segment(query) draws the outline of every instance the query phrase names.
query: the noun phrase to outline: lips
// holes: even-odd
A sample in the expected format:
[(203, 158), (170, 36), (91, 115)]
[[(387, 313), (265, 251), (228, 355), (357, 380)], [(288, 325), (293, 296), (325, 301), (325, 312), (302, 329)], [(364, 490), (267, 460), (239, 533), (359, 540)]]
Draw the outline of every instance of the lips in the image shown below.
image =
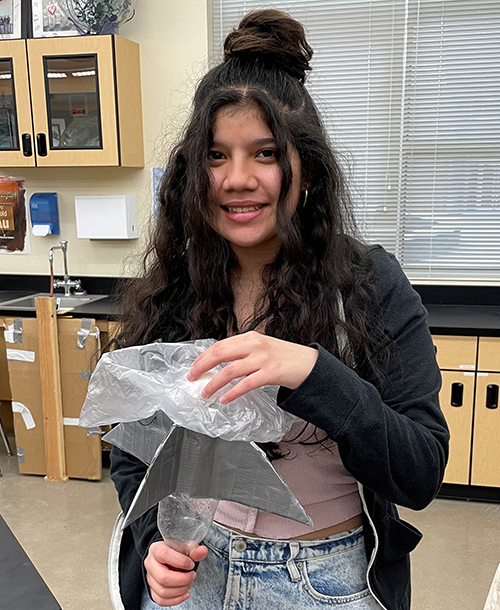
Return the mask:
[(221, 206), (222, 209), (227, 218), (236, 222), (248, 222), (261, 215), (268, 204), (263, 204), (256, 202), (237, 202), (226, 205)]

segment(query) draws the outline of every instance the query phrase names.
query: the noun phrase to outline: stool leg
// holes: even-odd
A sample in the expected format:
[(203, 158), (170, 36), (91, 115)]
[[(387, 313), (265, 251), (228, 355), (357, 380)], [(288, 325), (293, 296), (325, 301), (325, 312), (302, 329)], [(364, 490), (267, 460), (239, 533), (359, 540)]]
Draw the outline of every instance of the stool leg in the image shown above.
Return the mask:
[(0, 434), (7, 451), (7, 456), (12, 456), (13, 454), (10, 448), (9, 442), (6, 435), (0, 417)]

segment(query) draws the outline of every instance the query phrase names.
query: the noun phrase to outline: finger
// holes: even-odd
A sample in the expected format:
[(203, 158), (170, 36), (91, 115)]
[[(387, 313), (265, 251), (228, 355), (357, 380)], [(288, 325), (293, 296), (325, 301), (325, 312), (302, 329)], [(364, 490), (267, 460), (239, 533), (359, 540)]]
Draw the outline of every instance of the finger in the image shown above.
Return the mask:
[(252, 359), (248, 357), (247, 358), (228, 364), (205, 386), (201, 393), (202, 398), (208, 398), (232, 381), (241, 377), (245, 377), (255, 373), (260, 370), (260, 365), (255, 362), (255, 358)]
[(252, 390), (268, 384), (264, 376), (261, 371), (259, 371), (243, 379), (227, 392), (219, 399), (221, 403), (226, 404), (242, 396)]
[(255, 347), (255, 340), (262, 340), (263, 336), (258, 333), (249, 332), (244, 334), (228, 338), (218, 342), (209, 348), (195, 360), (188, 376), (188, 380), (194, 380), (215, 366), (222, 363), (230, 362), (244, 358), (250, 354)]
[(196, 573), (192, 571), (187, 572), (181, 571), (171, 570), (166, 566), (157, 562), (146, 566), (147, 573), (150, 574), (153, 579), (163, 587), (186, 587), (190, 585)]
[(234, 339), (241, 337), (241, 335), (237, 335), (232, 337), (231, 337), (218, 341), (209, 347), (205, 350), (199, 355), (197, 357), (191, 364), (191, 368), (197, 364), (198, 364), (204, 359), (208, 356), (210, 356), (214, 348), (219, 345), (224, 344), (224, 345)]
[(163, 586), (148, 574), (147, 577), (147, 581), (150, 588), (153, 591), (160, 597), (164, 599), (170, 599), (178, 597), (183, 595), (193, 586), (194, 582), (194, 578), (192, 578), (190, 584), (182, 587), (167, 587)]
[(180, 570), (188, 571), (194, 569), (194, 563), (190, 558), (183, 554), (176, 551), (166, 544), (166, 543), (162, 541), (151, 544), (150, 551), (155, 560), (161, 563)]
[(157, 605), (165, 607), (169, 607), (177, 605), (187, 600), (190, 596), (189, 592), (183, 595), (173, 599), (164, 599), (158, 596), (151, 590), (151, 596), (153, 600)]

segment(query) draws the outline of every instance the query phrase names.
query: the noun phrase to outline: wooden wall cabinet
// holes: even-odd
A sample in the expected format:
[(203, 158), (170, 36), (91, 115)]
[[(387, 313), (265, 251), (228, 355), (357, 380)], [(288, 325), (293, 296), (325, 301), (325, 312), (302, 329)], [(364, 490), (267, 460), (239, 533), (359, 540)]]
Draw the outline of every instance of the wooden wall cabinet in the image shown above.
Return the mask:
[(138, 44), (117, 35), (28, 39), (24, 40), (0, 41), (0, 91), (4, 103), (0, 111), (0, 167), (27, 167), (115, 166), (144, 167), (144, 155), (139, 48)]
[(499, 398), (500, 376), (500, 338), (493, 337), (433, 336), (437, 359), (442, 372), (443, 384), (440, 394), (440, 403), (450, 429), (450, 456), (444, 479), (444, 483), (493, 487), (500, 487), (500, 415)]

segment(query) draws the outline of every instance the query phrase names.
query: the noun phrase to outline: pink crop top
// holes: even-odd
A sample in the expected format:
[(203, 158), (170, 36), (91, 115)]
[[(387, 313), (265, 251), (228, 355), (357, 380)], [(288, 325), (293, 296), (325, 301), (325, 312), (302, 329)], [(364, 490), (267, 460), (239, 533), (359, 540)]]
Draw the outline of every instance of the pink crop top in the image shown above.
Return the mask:
[[(295, 423), (279, 444), (280, 451), (287, 457), (273, 461), (273, 466), (290, 488), (314, 523), (312, 528), (289, 519), (232, 502), (220, 501), (215, 517), (215, 521), (230, 528), (235, 528), (262, 538), (277, 539), (289, 539), (341, 523), (361, 513), (361, 503), (356, 480), (344, 469), (336, 443), (327, 440), (328, 449), (320, 445), (302, 445), (299, 441), (314, 442), (317, 436), (310, 437), (315, 428), (312, 424), (308, 425), (304, 433), (297, 439), (292, 442), (282, 442), (296, 438), (306, 423), (301, 420)], [(324, 434), (318, 430), (318, 438), (322, 439)]]

